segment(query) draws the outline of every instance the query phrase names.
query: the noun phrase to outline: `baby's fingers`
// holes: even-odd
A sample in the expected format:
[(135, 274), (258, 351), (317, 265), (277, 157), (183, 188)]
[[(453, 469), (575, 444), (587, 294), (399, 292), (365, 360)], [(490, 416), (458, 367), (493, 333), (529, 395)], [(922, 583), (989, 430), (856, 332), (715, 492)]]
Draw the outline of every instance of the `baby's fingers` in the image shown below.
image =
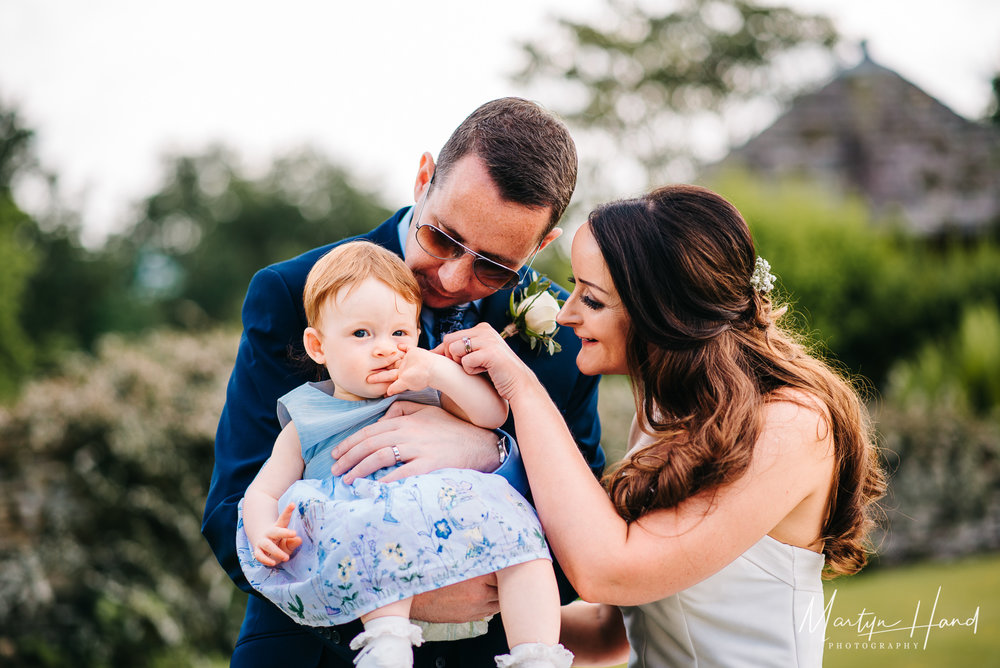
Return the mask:
[(288, 527), (292, 514), (295, 509), (295, 504), (289, 503), (278, 517), (275, 523), (275, 526), (284, 528)]
[(257, 561), (266, 566), (270, 567), (274, 567), (277, 562), (269, 556), (262, 546), (257, 546), (254, 551), (254, 556)]

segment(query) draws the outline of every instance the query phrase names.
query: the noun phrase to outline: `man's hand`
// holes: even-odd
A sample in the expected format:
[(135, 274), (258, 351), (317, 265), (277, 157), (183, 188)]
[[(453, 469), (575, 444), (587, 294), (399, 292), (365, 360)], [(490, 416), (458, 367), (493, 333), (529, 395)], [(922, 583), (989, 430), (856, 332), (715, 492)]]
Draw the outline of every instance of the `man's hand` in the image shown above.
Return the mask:
[(331, 452), (336, 461), (332, 468), (333, 475), (343, 475), (345, 485), (394, 464), (396, 460), (392, 447), (396, 447), (403, 465), (382, 478), (380, 482), (389, 482), (414, 475), (447, 468), (459, 468), (490, 472), (494, 471), (499, 464), (495, 433), (468, 423), (435, 406), (400, 400), (393, 403), (382, 418), (345, 439)]
[(488, 574), (482, 576), (417, 595), (413, 599), (410, 616), (421, 621), (440, 623), (462, 623), (480, 620), (499, 612), (499, 606), (496, 574)]

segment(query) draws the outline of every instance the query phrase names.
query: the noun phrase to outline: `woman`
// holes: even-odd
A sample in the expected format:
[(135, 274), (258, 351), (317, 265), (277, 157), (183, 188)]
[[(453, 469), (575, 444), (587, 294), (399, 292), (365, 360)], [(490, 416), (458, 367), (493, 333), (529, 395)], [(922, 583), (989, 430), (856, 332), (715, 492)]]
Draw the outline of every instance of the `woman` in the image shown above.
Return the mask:
[(865, 409), (854, 390), (777, 325), (784, 309), (774, 309), (767, 295), (773, 278), (756, 255), (747, 225), (734, 207), (713, 192), (694, 186), (663, 187), (644, 197), (607, 204), (595, 210), (573, 240), (572, 259), (575, 289), (557, 318), (583, 340), (577, 366), (586, 374), (629, 374), (638, 411), (629, 436), (629, 454), (605, 479), (606, 490), (596, 483), (544, 388), (492, 330), (482, 326), (446, 337), (444, 347), (472, 373), (487, 371), (513, 413), (536, 508), (558, 561), (584, 600), (564, 609), (563, 642), (578, 655), (577, 666), (624, 661), (631, 643), (630, 666), (821, 665), (824, 627), (821, 576), (855, 573), (866, 563), (865, 537), (884, 482)]

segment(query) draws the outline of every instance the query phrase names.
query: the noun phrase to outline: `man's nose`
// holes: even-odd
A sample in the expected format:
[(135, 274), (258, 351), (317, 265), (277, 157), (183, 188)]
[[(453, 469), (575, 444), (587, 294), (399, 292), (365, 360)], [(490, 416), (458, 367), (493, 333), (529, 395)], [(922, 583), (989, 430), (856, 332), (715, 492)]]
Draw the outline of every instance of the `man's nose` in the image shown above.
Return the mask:
[(449, 293), (459, 293), (466, 292), (472, 282), (477, 280), (474, 273), (473, 266), (475, 258), (470, 254), (466, 253), (462, 257), (452, 260), (442, 262), (438, 272), (438, 278), (443, 290)]

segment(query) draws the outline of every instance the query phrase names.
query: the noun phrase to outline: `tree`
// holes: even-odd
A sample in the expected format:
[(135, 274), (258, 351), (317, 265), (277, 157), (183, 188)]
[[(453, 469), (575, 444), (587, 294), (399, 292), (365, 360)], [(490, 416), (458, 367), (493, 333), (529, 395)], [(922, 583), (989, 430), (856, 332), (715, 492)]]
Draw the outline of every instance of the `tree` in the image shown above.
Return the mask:
[[(10, 397), (29, 373), (53, 368), (61, 352), (91, 346), (102, 331), (128, 329), (117, 315), (129, 309), (122, 267), (115, 264), (115, 259), (100, 250), (86, 249), (80, 240), (81, 224), (78, 216), (61, 202), (57, 178), (39, 165), (33, 149), (34, 132), (24, 125), (16, 110), (0, 105), (0, 397)], [(34, 179), (48, 187), (48, 210), (34, 217), (19, 208), (12, 191), (21, 179)]]
[(991, 81), (992, 97), (986, 112), (986, 121), (992, 125), (1000, 127), (1000, 71), (992, 77)]
[(573, 125), (603, 143), (602, 166), (589, 165), (601, 184), (612, 182), (615, 173), (630, 167), (621, 163), (624, 158), (651, 182), (663, 182), (668, 175), (690, 170), (698, 154), (694, 136), (705, 129), (723, 133), (721, 119), (754, 102), (787, 96), (806, 82), (791, 80), (786, 63), (809, 56), (827, 61), (838, 36), (830, 20), (822, 16), (800, 13), (785, 7), (762, 6), (750, 0), (676, 0), (669, 11), (650, 11), (634, 0), (610, 0), (614, 20), (600, 26), (559, 19), (560, 37), (522, 45), (529, 62), (515, 77), (527, 84), (545, 84), (550, 98), (553, 90), (570, 103), (555, 108)]
[(36, 224), (14, 201), (11, 188), (16, 176), (35, 165), (31, 145), (33, 133), (23, 125), (16, 110), (7, 108), (0, 104), (0, 397), (8, 397), (13, 394), (19, 382), (31, 368), (32, 346), (21, 324), (21, 311), (26, 283), (38, 262), (25, 235)]
[(206, 320), (218, 322), (236, 320), (249, 279), (258, 269), (323, 244), (366, 231), (390, 214), (372, 195), (354, 186), (346, 172), (312, 151), (302, 150), (277, 159), (263, 178), (247, 177), (233, 152), (217, 146), (195, 156), (175, 156), (167, 159), (167, 180), (161, 189), (143, 202), (142, 217), (134, 228), (111, 243), (118, 255), (132, 257), (133, 293), (162, 305), (165, 322), (182, 325), (198, 324)]

